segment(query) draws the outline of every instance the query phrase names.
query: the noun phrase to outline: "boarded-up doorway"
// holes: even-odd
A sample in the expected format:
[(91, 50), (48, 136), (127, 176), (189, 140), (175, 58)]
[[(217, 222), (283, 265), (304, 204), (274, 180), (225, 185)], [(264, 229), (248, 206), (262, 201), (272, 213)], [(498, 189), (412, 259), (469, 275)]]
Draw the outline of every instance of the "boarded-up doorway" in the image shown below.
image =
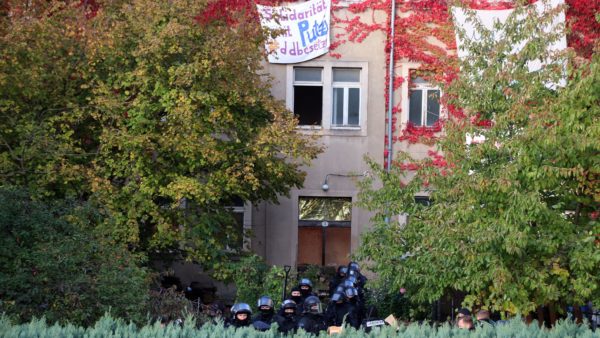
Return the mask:
[(298, 252), (297, 261), (299, 265), (306, 264), (311, 264), (333, 266), (345, 265), (349, 262), (351, 235), (351, 198), (343, 197), (299, 197)]

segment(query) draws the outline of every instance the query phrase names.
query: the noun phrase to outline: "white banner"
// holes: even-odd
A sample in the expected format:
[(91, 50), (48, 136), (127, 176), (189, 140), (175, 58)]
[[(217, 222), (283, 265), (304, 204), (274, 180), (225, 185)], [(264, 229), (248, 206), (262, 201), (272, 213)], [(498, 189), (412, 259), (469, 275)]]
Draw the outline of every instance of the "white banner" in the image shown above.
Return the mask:
[(270, 63), (296, 63), (306, 61), (327, 53), (330, 45), (330, 20), (331, 0), (313, 0), (305, 2), (290, 4), (283, 6), (270, 6), (256, 5), (261, 19), (261, 23), (263, 27), (283, 30), (283, 34), (267, 42), (265, 48), (269, 54), (268, 58)]
[[(490, 30), (494, 28), (494, 24), (497, 20), (503, 25), (514, 9), (507, 9), (505, 10), (475, 10), (477, 20), (487, 29)], [(465, 30), (466, 38), (472, 41), (478, 41), (481, 39), (474, 26), (473, 22), (469, 21), (467, 15), (461, 7), (453, 7), (451, 11), (453, 16), (455, 25)], [(544, 27), (545, 32), (549, 32), (555, 29), (560, 24), (565, 24), (565, 15), (564, 11), (555, 17), (551, 25)], [(558, 51), (563, 50), (567, 47), (566, 37), (565, 35), (547, 48), (551, 51)], [(463, 42), (456, 33), (457, 51), (459, 58), (464, 58), (468, 56), (468, 52), (463, 47)], [(537, 12), (541, 14), (546, 12), (545, 1), (538, 1), (531, 6), (535, 6)], [(535, 71), (541, 69), (542, 63), (538, 60), (528, 63), (529, 71)], [(551, 9), (564, 4), (564, 0), (552, 0), (548, 1)], [(515, 45), (513, 51), (516, 53), (524, 47), (528, 38)], [(502, 32), (496, 32), (498, 37), (502, 37)]]

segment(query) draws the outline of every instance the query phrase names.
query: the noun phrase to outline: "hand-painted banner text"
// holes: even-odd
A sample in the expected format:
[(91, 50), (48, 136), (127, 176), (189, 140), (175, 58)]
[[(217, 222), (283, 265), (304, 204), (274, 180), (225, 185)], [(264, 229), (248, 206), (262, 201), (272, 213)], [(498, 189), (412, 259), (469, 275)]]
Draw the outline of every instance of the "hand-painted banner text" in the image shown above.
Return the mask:
[(331, 0), (312, 0), (306, 2), (291, 4), (284, 6), (268, 6), (256, 5), (264, 27), (283, 31), (274, 39), (267, 41), (266, 47), (270, 63), (297, 63), (312, 59), (328, 52), (330, 44), (330, 20)]

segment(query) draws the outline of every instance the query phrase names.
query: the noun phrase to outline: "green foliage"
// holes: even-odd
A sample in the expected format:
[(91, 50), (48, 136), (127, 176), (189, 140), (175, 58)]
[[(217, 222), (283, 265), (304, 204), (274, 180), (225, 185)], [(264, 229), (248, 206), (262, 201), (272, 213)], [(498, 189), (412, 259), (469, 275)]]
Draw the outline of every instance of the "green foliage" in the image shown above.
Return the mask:
[[(259, 297), (263, 295), (270, 296), (277, 307), (283, 301), (282, 295), (285, 277), (285, 271), (283, 267), (267, 265), (262, 257), (253, 254), (243, 256), (238, 259), (227, 263), (223, 263), (218, 270), (213, 273), (213, 277), (224, 282), (233, 282), (236, 286), (237, 293), (236, 298), (236, 302), (243, 302), (247, 303), (254, 308)], [(292, 288), (297, 285), (298, 281), (302, 278), (309, 278), (313, 283), (315, 291), (319, 289), (327, 289), (329, 285), (325, 282), (332, 276), (325, 277), (321, 267), (316, 265), (308, 265), (305, 270), (298, 271), (292, 267), (288, 275), (288, 281), (286, 291), (286, 296), (289, 296)]]
[[(45, 320), (36, 320), (20, 325), (14, 325), (5, 317), (0, 317), (0, 333), (5, 338), (20, 337), (105, 337), (109, 336), (128, 337), (166, 337), (240, 337), (255, 338), (284, 337), (273, 328), (266, 332), (258, 332), (251, 328), (233, 329), (226, 329), (221, 325), (207, 324), (197, 328), (193, 320), (186, 320), (182, 326), (170, 325), (163, 327), (157, 323), (140, 327), (112, 317), (108, 315), (99, 320), (95, 325), (86, 328), (71, 325), (61, 326), (57, 325), (49, 326)], [(520, 320), (514, 319), (505, 324), (494, 327), (485, 326), (473, 331), (462, 330), (445, 325), (437, 328), (424, 325), (413, 324), (406, 326), (401, 326), (398, 330), (388, 327), (381, 329), (376, 329), (368, 333), (350, 328), (335, 336), (340, 338), (385, 337), (404, 337), (408, 338), (433, 337), (441, 338), (452, 337), (509, 337), (522, 338), (565, 337), (591, 338), (600, 337), (600, 332), (593, 332), (585, 326), (578, 325), (570, 321), (561, 321), (551, 330), (541, 328), (537, 325), (527, 325)], [(315, 337), (302, 331), (286, 337)], [(324, 331), (319, 337), (328, 337)]]
[(419, 304), (413, 304), (408, 294), (400, 292), (402, 291), (389, 287), (389, 282), (379, 279), (374, 280), (369, 280), (366, 291), (367, 292), (366, 299), (368, 305), (376, 307), (378, 315), (385, 317), (390, 314), (394, 315), (395, 318), (406, 321), (415, 320), (423, 320), (428, 317), (419, 312), (420, 309)]
[(158, 290), (151, 290), (149, 296), (149, 312), (150, 318), (154, 320), (170, 322), (179, 319), (192, 318), (198, 323), (203, 323), (209, 320), (208, 316), (202, 312), (203, 309), (200, 303), (195, 303), (186, 298), (183, 292), (178, 292), (175, 286), (167, 289), (161, 288)]
[[(50, 321), (70, 322), (80, 324), (91, 324), (107, 311), (115, 315), (126, 317), (133, 321), (142, 322), (146, 315), (148, 273), (138, 266), (138, 259), (123, 247), (94, 234), (92, 226), (82, 226), (86, 219), (93, 222), (93, 212), (89, 206), (73, 205), (48, 205), (32, 200), (26, 192), (12, 187), (0, 187), (0, 247), (0, 311), (21, 321), (27, 321), (34, 317), (44, 316)], [(79, 219), (79, 225), (65, 219)]]
[(36, 197), (50, 198), (70, 196), (99, 203), (108, 216), (101, 227), (106, 234), (138, 251), (185, 250), (188, 257), (209, 267), (227, 258), (227, 248), (235, 248), (239, 238), (234, 221), (226, 207), (238, 199), (251, 202), (271, 200), (302, 184), (304, 177), (301, 167), (310, 163), (319, 151), (312, 139), (296, 133), (296, 122), (285, 106), (270, 95), (269, 79), (261, 75), (262, 48), (265, 35), (258, 22), (245, 21), (234, 27), (216, 24), (200, 25), (193, 18), (207, 5), (205, 1), (122, 0), (103, 3), (95, 18), (85, 19), (84, 6), (64, 6), (63, 1), (52, 1), (48, 4), (34, 4), (13, 15), (1, 18), (4, 29), (0, 38), (0, 174), (3, 182), (28, 187)]
[[(270, 296), (276, 305), (281, 304), (283, 287), (285, 276), (285, 270), (281, 267), (267, 265), (260, 256), (252, 254), (252, 255), (243, 256), (238, 260), (227, 263), (218, 272), (214, 274), (215, 278), (228, 282), (234, 282), (237, 291), (236, 298), (236, 302), (244, 302), (255, 308), (258, 298), (263, 295)], [(288, 279), (288, 289), (286, 293), (288, 295), (293, 283), (291, 273)]]
[[(527, 7), (519, 7), (507, 22), (503, 40), (480, 28), (484, 41), (466, 44), (472, 56), (462, 62), (460, 76), (445, 91), (449, 103), (464, 110), (465, 119), (449, 119), (445, 126), (445, 137), (436, 145), (450, 165), (443, 167), (429, 159), (416, 161), (401, 153), (396, 162), (416, 162), (420, 168), (415, 172), (408, 172), (394, 165), (389, 174), (370, 161), (374, 176), (363, 181), (360, 198), (362, 206), (376, 213), (373, 229), (364, 236), (358, 257), (371, 262), (373, 271), (395, 291), (404, 286), (417, 302), (433, 302), (452, 289), (467, 293), (464, 304), (524, 315), (544, 304), (581, 304), (590, 299), (597, 306), (600, 302), (600, 277), (596, 271), (600, 263), (598, 208), (600, 194), (598, 183), (599, 172), (600, 106), (600, 59), (596, 53), (590, 62), (573, 65), (568, 53), (548, 54), (545, 47), (558, 37), (557, 32), (545, 33), (541, 29), (553, 16), (540, 16)], [(433, 206), (423, 207), (413, 200), (418, 191), (430, 193)], [(465, 145), (465, 134), (486, 136), (485, 143)], [(545, 66), (532, 74), (526, 64), (536, 59), (547, 60)], [(569, 65), (567, 86), (549, 89), (549, 84), (558, 83), (565, 73), (564, 64)], [(514, 46), (532, 33), (536, 38), (527, 40), (522, 52), (513, 53)], [(407, 225), (399, 224), (397, 215), (405, 212), (409, 215)], [(468, 121), (490, 120), (491, 126), (486, 128)], [(377, 185), (379, 180), (384, 184), (380, 190)]]

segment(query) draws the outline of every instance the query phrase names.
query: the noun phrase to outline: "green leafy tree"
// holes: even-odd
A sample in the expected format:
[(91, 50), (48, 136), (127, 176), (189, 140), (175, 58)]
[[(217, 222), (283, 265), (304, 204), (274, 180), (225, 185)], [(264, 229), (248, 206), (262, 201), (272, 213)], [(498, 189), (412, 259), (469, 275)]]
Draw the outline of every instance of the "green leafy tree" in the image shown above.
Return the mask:
[(139, 267), (139, 257), (135, 257), (123, 246), (115, 245), (103, 237), (96, 235), (90, 225), (98, 222), (98, 215), (93, 207), (74, 204), (48, 205), (33, 200), (25, 191), (10, 187), (1, 187), (0, 192), (0, 282), (2, 286), (0, 293), (0, 311), (24, 321), (43, 316), (52, 322), (57, 321), (90, 325), (108, 311), (115, 315), (125, 317), (138, 323), (144, 321), (148, 308), (147, 304), (149, 275), (145, 269)]
[[(591, 60), (575, 64), (569, 53), (549, 53), (546, 47), (560, 36), (560, 30), (544, 31), (556, 12), (539, 15), (529, 6), (519, 6), (503, 26), (504, 36), (500, 37), (476, 23), (482, 40), (466, 42), (471, 56), (461, 61), (459, 77), (445, 91), (450, 103), (464, 110), (465, 119), (450, 119), (445, 125), (445, 137), (437, 145), (445, 158), (416, 161), (401, 153), (389, 174), (371, 162), (375, 175), (362, 183), (361, 204), (377, 213), (372, 231), (364, 236), (359, 256), (373, 261), (373, 269), (396, 290), (404, 286), (416, 301), (433, 302), (452, 289), (466, 293), (465, 305), (482, 306), (495, 310), (526, 314), (543, 305), (581, 304), (589, 300), (598, 305), (600, 292), (597, 268), (600, 264), (598, 209), (599, 145), (600, 90), (599, 73), (600, 59), (595, 53)], [(429, 191), (433, 203), (429, 208), (415, 203), (414, 196), (420, 191)], [(485, 141), (465, 145), (467, 132), (472, 136), (485, 136)], [(541, 69), (531, 73), (528, 63), (537, 60), (545, 61)], [(406, 170), (405, 162), (414, 162), (418, 168), (414, 173)], [(400, 224), (396, 215), (409, 214), (407, 225)], [(566, 74), (569, 78), (565, 87), (555, 86)], [(513, 50), (521, 41), (525, 46), (519, 51)], [(383, 188), (376, 188), (377, 181), (383, 182)]]
[(196, 261), (217, 268), (230, 248), (234, 248), (239, 239), (234, 220), (226, 207), (239, 199), (250, 202), (273, 201), (293, 187), (300, 187), (305, 176), (300, 167), (308, 164), (320, 150), (311, 139), (296, 133), (296, 119), (270, 93), (270, 84), (261, 67), (263, 42), (267, 34), (251, 16), (241, 14), (234, 23), (227, 24), (218, 20), (206, 22), (195, 17), (204, 10), (207, 2), (186, 0), (165, 1), (136, 0), (105, 2), (92, 17), (81, 5), (53, 2), (30, 13), (2, 17), (3, 24), (10, 27), (2, 34), (0, 66), (0, 170), (4, 183), (29, 187), (37, 197), (56, 198), (71, 196), (97, 203), (106, 215), (102, 230), (118, 243), (128, 243), (133, 250), (144, 252), (182, 250)]
[(91, 94), (82, 76), (86, 67), (86, 58), (83, 52), (86, 39), (81, 36), (80, 20), (75, 13), (84, 14), (72, 8), (61, 10), (57, 1), (43, 5), (31, 2), (31, 8), (22, 13), (16, 10), (26, 5), (14, 3), (10, 15), (0, 17), (3, 26), (7, 27), (0, 36), (0, 112), (0, 178), (2, 183), (26, 187), (39, 196), (58, 198), (84, 195), (87, 191), (84, 164), (90, 161), (90, 156), (96, 149), (92, 120), (82, 109), (90, 104), (86, 99)]

